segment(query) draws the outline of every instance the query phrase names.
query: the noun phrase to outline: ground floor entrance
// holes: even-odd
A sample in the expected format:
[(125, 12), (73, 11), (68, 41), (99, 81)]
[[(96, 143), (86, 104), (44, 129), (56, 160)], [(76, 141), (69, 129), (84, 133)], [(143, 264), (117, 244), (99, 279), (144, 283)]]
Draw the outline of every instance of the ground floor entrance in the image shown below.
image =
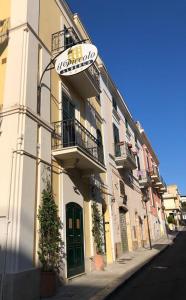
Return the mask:
[(121, 238), (122, 250), (124, 252), (128, 251), (128, 243), (127, 232), (126, 215), (126, 211), (122, 208), (120, 207), (119, 209), (120, 223)]
[(84, 255), (83, 222), (83, 211), (81, 207), (77, 203), (71, 202), (66, 205), (66, 235), (67, 251), (66, 249), (67, 257), (67, 276), (68, 278), (84, 272)]

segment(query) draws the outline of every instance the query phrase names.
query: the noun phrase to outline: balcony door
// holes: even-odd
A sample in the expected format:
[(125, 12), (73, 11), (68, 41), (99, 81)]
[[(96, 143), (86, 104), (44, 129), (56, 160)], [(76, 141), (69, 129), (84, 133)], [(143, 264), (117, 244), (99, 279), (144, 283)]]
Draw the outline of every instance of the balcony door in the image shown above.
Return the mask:
[(120, 142), (119, 135), (119, 131), (115, 124), (113, 124), (113, 130), (114, 140), (114, 144), (115, 156), (117, 157), (121, 156), (121, 152), (119, 142)]
[(66, 235), (67, 251), (66, 249), (67, 257), (67, 276), (68, 278), (84, 272), (84, 253), (83, 232), (83, 212), (81, 207), (77, 204), (73, 202), (71, 202), (66, 205)]
[(66, 147), (74, 146), (75, 144), (75, 107), (72, 103), (67, 95), (63, 92), (62, 97), (62, 102), (63, 106), (62, 107), (62, 117), (63, 121), (62, 124), (63, 142), (63, 146)]
[(97, 144), (98, 142), (97, 147), (97, 151), (98, 161), (102, 162), (103, 164), (104, 160), (103, 153), (103, 148), (102, 135), (100, 129), (98, 129), (96, 130), (97, 136)]

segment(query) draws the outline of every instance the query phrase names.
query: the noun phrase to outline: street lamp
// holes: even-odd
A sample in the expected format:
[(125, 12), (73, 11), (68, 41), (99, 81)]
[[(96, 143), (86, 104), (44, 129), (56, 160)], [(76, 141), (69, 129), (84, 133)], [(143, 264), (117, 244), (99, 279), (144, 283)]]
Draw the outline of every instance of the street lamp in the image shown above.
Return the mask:
[(149, 196), (148, 191), (149, 190), (145, 189), (143, 191), (143, 201), (145, 204), (146, 213), (147, 223), (148, 234), (149, 242), (149, 247), (151, 251), (152, 249), (151, 237), (150, 232), (149, 221), (147, 207), (147, 203), (149, 200)]

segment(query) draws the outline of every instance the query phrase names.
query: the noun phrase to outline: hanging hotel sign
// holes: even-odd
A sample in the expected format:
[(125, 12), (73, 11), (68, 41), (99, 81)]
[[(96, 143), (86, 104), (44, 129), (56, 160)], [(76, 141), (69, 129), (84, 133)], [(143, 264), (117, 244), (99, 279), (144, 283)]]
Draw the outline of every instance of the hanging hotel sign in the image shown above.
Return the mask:
[(68, 76), (73, 75), (79, 73), (83, 71), (92, 65), (96, 59), (98, 54), (97, 48), (94, 45), (90, 44), (79, 44), (71, 47), (64, 51), (57, 59), (55, 63), (55, 68), (58, 74), (62, 75), (63, 76)]

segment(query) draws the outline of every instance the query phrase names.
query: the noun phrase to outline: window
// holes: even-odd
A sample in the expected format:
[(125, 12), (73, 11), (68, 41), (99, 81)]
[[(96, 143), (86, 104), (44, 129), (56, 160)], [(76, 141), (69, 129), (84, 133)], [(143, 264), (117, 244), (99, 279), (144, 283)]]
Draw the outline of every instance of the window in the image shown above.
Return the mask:
[(104, 162), (103, 146), (102, 137), (101, 130), (97, 128), (96, 130), (97, 136), (97, 141), (98, 145), (97, 143), (98, 148), (97, 149), (98, 155), (98, 159), (100, 162)]
[(152, 188), (151, 192), (152, 198), (152, 206), (155, 207), (155, 201), (154, 194), (155, 192)]
[(120, 185), (120, 196), (123, 197), (125, 196), (125, 188), (124, 184), (122, 180), (119, 181)]
[(115, 156), (121, 156), (121, 152), (119, 142), (120, 142), (119, 135), (119, 131), (115, 124), (113, 124), (113, 128), (114, 142)]
[(102, 146), (103, 145), (102, 140), (102, 135), (100, 129), (97, 128), (96, 130), (97, 136), (98, 146)]
[(76, 142), (75, 122), (74, 120), (75, 118), (75, 107), (71, 102), (68, 96), (63, 92), (62, 95), (62, 102), (63, 106), (62, 111), (63, 122), (62, 129), (62, 135), (63, 147), (65, 147), (74, 146)]
[(149, 159), (148, 156), (148, 152), (146, 150), (146, 156), (147, 166), (148, 172), (150, 169)]
[(139, 172), (141, 168), (140, 167), (140, 160), (138, 155), (136, 156), (137, 162), (137, 168)]
[(115, 98), (113, 96), (112, 99), (112, 103), (113, 107), (117, 112), (117, 103)]
[(100, 94), (96, 96), (97, 101), (100, 103)]
[(128, 183), (131, 185), (133, 185), (134, 180), (133, 177), (133, 172), (130, 168), (128, 171)]
[(62, 92), (62, 99), (63, 107), (62, 111), (63, 113), (63, 120), (65, 120), (74, 119), (75, 117), (75, 107), (72, 103), (69, 98), (66, 94), (67, 93)]
[(128, 122), (126, 118), (125, 119), (125, 125), (126, 129), (129, 129), (128, 126), (129, 128), (128, 123)]

